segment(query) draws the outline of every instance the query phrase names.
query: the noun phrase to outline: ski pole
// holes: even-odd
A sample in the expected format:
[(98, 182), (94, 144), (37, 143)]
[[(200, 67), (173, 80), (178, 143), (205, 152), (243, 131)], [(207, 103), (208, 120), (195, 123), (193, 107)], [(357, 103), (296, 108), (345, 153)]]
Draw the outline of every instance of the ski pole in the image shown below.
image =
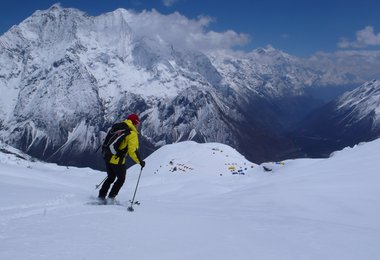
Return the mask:
[(128, 211), (132, 211), (130, 212), (134, 211), (133, 206), (135, 197), (139, 183), (141, 175), (143, 168), (142, 166), (141, 168), (138, 179), (134, 193), (131, 203), (131, 205), (132, 206), (128, 207)]
[(96, 187), (97, 190), (104, 182), (108, 177), (107, 175), (98, 185), (95, 185)]
[(99, 145), (99, 146), (96, 150), (95, 152), (96, 154), (102, 145)]

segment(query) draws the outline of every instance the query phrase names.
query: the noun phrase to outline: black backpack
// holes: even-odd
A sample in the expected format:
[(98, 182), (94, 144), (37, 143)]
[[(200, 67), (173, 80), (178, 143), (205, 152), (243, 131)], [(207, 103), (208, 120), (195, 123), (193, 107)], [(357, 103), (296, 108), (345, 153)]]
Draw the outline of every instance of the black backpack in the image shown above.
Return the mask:
[[(126, 136), (130, 134), (130, 130), (127, 124), (123, 122), (119, 123), (114, 124), (108, 132), (103, 142), (102, 147), (102, 153), (105, 160), (108, 161), (111, 159), (112, 155), (116, 155), (117, 157), (124, 158), (127, 152), (127, 147), (123, 149), (119, 149), (121, 143), (124, 139)], [(122, 160), (120, 160), (121, 164)]]

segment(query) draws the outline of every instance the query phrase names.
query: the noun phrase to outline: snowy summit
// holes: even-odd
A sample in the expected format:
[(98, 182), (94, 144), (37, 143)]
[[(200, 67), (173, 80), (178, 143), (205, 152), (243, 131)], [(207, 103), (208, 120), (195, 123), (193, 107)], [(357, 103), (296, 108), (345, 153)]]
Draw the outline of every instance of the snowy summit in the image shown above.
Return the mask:
[[(93, 156), (105, 133), (110, 126), (131, 113), (137, 113), (142, 119), (141, 133), (147, 146), (157, 149), (164, 145), (181, 141), (212, 142), (223, 143), (235, 148), (248, 159), (257, 162), (289, 158), (299, 151), (287, 134), (292, 128), (300, 128), (295, 124), (317, 107), (318, 102), (307, 94), (311, 90), (319, 92), (334, 86), (342, 91), (349, 85), (358, 86), (365, 82), (379, 77), (380, 51), (367, 53), (343, 52), (332, 55), (322, 54), (306, 59), (293, 56), (270, 46), (253, 50), (248, 53), (233, 52), (212, 48), (197, 48), (198, 34), (192, 34), (183, 29), (183, 25), (195, 23), (177, 13), (166, 16), (155, 11), (138, 13), (120, 8), (97, 16), (90, 16), (78, 9), (64, 8), (57, 4), (46, 10), (36, 11), (29, 17), (0, 36), (0, 140), (42, 160), (66, 165), (89, 166), (99, 169), (101, 158)], [(186, 34), (189, 38), (177, 36), (178, 31)], [(176, 23), (170, 23), (170, 18), (175, 18)], [(201, 37), (211, 45), (210, 39)], [(364, 137), (359, 141), (370, 141)]]

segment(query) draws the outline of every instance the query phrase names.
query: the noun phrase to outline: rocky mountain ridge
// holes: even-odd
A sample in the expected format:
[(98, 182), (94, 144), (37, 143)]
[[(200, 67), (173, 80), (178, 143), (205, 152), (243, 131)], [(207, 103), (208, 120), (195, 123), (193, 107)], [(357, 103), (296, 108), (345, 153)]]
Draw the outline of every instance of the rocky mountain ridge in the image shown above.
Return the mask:
[(78, 10), (54, 5), (46, 11), (38, 11), (0, 37), (0, 89), (3, 94), (0, 98), (0, 139), (36, 157), (65, 164), (88, 166), (97, 162), (100, 155), (94, 153), (101, 141), (107, 128), (113, 123), (124, 118), (130, 113), (138, 113), (143, 121), (141, 131), (143, 146), (148, 152), (164, 144), (187, 140), (195, 140), (201, 142), (220, 142), (233, 146), (253, 161), (274, 160), (298, 152), (291, 141), (281, 135), (282, 128), (290, 127), (288, 122), (297, 119), (315, 107), (305, 92), (308, 87), (362, 82), (364, 76), (360, 71), (350, 74), (345, 70), (328, 75), (319, 68), (313, 67), (311, 61), (297, 58), (270, 47), (255, 50), (246, 55), (224, 52), (203, 53), (199, 51), (177, 47), (169, 42), (158, 42), (153, 39), (140, 36), (134, 32), (130, 11), (120, 9), (93, 18)]

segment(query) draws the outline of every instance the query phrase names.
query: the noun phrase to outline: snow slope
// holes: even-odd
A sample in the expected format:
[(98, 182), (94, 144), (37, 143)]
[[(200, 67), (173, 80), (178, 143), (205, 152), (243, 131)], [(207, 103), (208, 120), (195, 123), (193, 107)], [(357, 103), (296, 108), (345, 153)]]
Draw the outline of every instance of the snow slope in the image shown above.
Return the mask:
[[(104, 173), (87, 168), (81, 169), (25, 160), (8, 153), (0, 153), (0, 188), (2, 192), (0, 199), (0, 259), (163, 259), (263, 259), (268, 260), (325, 259), (377, 259), (380, 254), (380, 162), (378, 152), (380, 148), (380, 138), (372, 142), (363, 144), (337, 152), (327, 159), (298, 159), (275, 163), (264, 163), (274, 171), (265, 172), (261, 166), (251, 163), (230, 147), (216, 143), (198, 144), (194, 142), (183, 142), (162, 147), (146, 159), (147, 165), (143, 171), (137, 196), (141, 204), (133, 213), (127, 211), (128, 201), (132, 197), (139, 171), (138, 165), (128, 169), (127, 181), (117, 198), (125, 206), (114, 205), (89, 205), (96, 195), (95, 185), (105, 177)], [(10, 149), (2, 147), (2, 151)]]

